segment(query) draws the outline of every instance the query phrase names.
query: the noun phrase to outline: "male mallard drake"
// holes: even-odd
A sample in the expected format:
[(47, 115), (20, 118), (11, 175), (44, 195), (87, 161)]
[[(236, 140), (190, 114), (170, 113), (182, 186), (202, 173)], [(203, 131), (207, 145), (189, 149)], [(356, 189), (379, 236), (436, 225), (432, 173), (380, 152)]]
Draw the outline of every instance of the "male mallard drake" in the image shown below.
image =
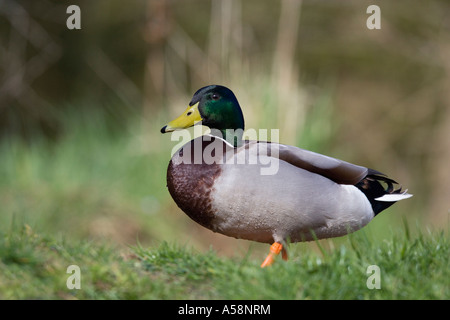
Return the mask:
[(379, 213), (397, 201), (413, 196), (393, 187), (396, 182), (377, 171), (292, 146), (272, 142), (243, 140), (244, 118), (236, 97), (230, 89), (217, 85), (211, 85), (197, 90), (184, 114), (162, 128), (160, 132), (165, 133), (201, 124), (212, 128), (212, 135), (204, 135), (188, 142), (174, 154), (169, 164), (167, 174), (167, 187), (176, 204), (192, 219), (208, 229), (232, 237), (272, 244), (271, 251), (261, 266), (270, 265), (279, 253), (287, 260), (286, 241), (295, 242), (342, 236), (362, 228)]

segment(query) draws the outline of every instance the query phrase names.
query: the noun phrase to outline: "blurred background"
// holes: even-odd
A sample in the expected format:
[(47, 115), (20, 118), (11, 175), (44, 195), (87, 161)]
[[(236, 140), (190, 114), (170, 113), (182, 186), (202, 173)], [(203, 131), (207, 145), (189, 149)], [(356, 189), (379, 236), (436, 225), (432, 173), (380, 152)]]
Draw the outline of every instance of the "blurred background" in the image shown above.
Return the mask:
[[(377, 217), (365, 230), (378, 238), (405, 222), (420, 229), (447, 229), (449, 224), (450, 144), (450, 2), (443, 0), (420, 1), (358, 0), (334, 1), (294, 0), (270, 1), (244, 0), (156, 0), (36, 1), (0, 0), (0, 230), (5, 231), (15, 224), (27, 224), (40, 231), (70, 239), (86, 238), (120, 245), (151, 244), (165, 240), (188, 244), (203, 249), (211, 247), (227, 256), (238, 246), (242, 252), (255, 245), (216, 234), (197, 225), (177, 208), (166, 188), (166, 169), (176, 142), (160, 132), (160, 128), (184, 110), (196, 89), (209, 84), (223, 84), (234, 91), (243, 109), (247, 128), (280, 128), (280, 142), (308, 149), (381, 171), (402, 183), (415, 197), (397, 204)], [(366, 27), (367, 7), (372, 4), (381, 7), (381, 30), (370, 30)], [(75, 3), (81, 8), (81, 30), (68, 30), (66, 7)]]

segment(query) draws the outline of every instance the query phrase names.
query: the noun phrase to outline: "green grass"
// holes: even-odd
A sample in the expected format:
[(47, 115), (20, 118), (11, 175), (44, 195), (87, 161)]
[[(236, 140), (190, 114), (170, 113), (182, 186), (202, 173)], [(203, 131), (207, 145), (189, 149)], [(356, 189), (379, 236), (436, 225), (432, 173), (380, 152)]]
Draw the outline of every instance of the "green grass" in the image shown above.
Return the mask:
[[(200, 252), (191, 248), (165, 242), (147, 247), (139, 245), (128, 248), (119, 248), (90, 241), (67, 241), (36, 233), (27, 225), (20, 228), (16, 227), (0, 236), (0, 299), (7, 299), (450, 299), (450, 271), (448, 263), (450, 244), (448, 237), (443, 233), (419, 233), (413, 237), (403, 230), (387, 239), (377, 241), (360, 232), (347, 237), (342, 243), (332, 249), (321, 247), (321, 251), (317, 252), (302, 244), (291, 245), (290, 259), (287, 263), (279, 259), (270, 268), (260, 269), (259, 262), (246, 255), (229, 258), (221, 257), (211, 250)], [(70, 274), (66, 273), (68, 265), (79, 265), (81, 275), (81, 289), (67, 289), (66, 282)], [(368, 289), (366, 283), (369, 276), (367, 269), (371, 264), (380, 267), (380, 289)]]

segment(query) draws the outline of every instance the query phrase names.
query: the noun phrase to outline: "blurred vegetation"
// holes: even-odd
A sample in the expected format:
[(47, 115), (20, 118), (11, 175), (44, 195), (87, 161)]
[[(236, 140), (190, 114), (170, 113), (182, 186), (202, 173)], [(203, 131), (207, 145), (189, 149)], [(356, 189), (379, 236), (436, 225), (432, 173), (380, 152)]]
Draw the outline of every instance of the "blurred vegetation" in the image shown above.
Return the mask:
[(15, 219), (51, 233), (61, 233), (69, 237), (103, 239), (123, 244), (174, 239), (207, 248), (212, 243), (221, 252), (231, 254), (236, 240), (216, 235), (198, 226), (183, 215), (170, 198), (164, 177), (174, 142), (159, 133), (160, 128), (185, 108), (193, 92), (202, 86), (213, 83), (226, 85), (235, 92), (242, 106), (248, 128), (280, 128), (280, 142), (299, 146), (379, 170), (401, 182), (415, 197), (393, 207), (381, 215), (368, 227), (382, 234), (390, 224), (396, 224), (404, 218), (429, 226), (448, 227), (450, 171), (450, 89), (450, 3), (444, 0), (376, 1), (381, 10), (381, 30), (366, 29), (367, 9), (374, 1), (339, 1), (287, 0), (279, 1), (135, 0), (126, 3), (114, 0), (76, 1), (81, 9), (81, 30), (68, 30), (66, 9), (73, 1), (36, 1), (0, 0), (0, 228), (7, 228)]

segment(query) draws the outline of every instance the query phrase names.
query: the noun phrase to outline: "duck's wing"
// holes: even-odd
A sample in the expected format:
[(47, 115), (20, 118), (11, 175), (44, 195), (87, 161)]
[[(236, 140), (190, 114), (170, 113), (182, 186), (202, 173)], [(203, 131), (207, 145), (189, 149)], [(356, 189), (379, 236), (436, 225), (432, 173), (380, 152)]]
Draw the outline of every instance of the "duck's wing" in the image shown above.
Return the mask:
[(384, 175), (377, 171), (360, 166), (341, 160), (292, 146), (274, 143), (270, 143), (270, 152), (272, 157), (277, 157), (281, 160), (285, 161), (295, 166), (323, 176), (339, 184), (349, 184), (353, 185), (359, 182), (369, 174), (369, 172)]

